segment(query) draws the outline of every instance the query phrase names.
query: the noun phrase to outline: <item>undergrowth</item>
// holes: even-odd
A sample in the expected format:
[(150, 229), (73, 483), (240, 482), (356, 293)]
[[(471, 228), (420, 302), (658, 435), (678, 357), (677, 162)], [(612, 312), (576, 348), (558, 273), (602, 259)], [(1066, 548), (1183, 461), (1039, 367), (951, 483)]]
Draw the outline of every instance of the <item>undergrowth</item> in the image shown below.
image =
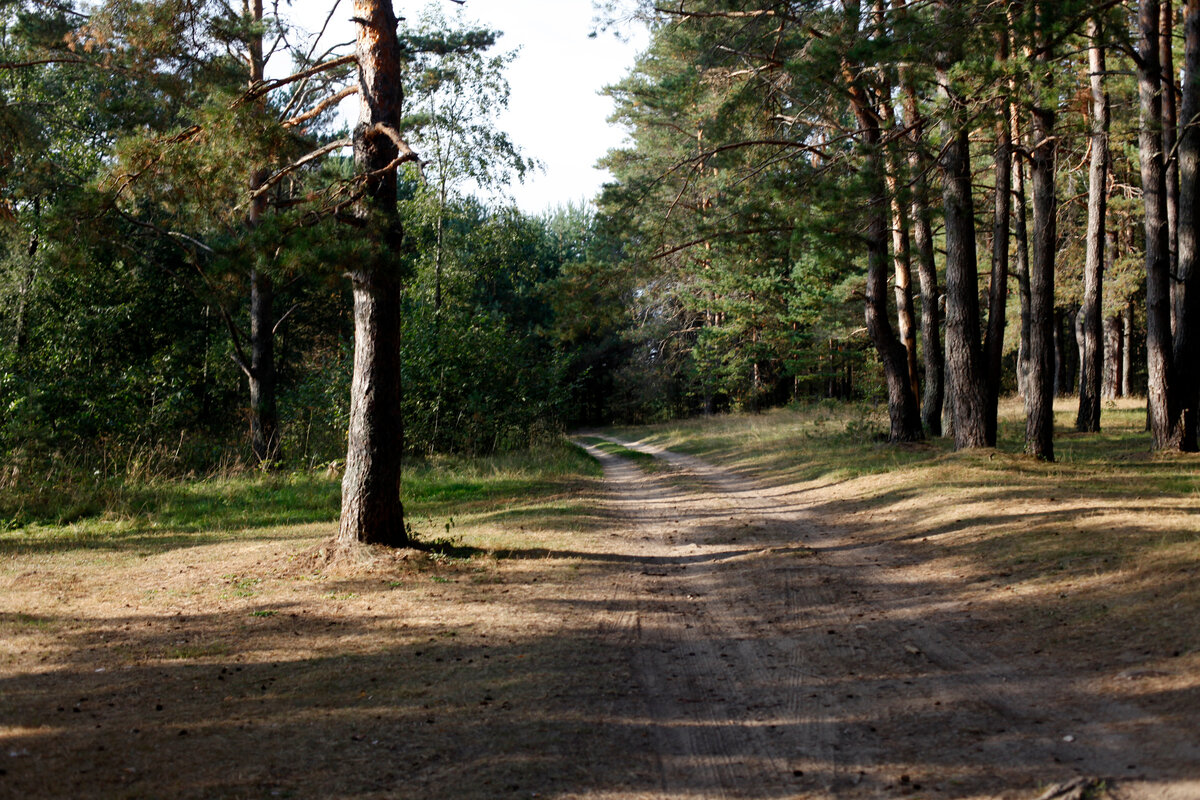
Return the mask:
[[(105, 475), (70, 467), (64, 461), (43, 474), (10, 473), (0, 495), (0, 552), (67, 549), (81, 547), (147, 550), (213, 541), (253, 532), (267, 535), (274, 529), (336, 521), (340, 504), (340, 477), (335, 469), (282, 472), (243, 471), (200, 478), (140, 478), (117, 474)], [(438, 456), (406, 465), (402, 478), (402, 495), (412, 535), (427, 542), (449, 541), (455, 517), (553, 498), (569, 492), (581, 479), (600, 474), (596, 462), (564, 439), (531, 450), (477, 458)]]

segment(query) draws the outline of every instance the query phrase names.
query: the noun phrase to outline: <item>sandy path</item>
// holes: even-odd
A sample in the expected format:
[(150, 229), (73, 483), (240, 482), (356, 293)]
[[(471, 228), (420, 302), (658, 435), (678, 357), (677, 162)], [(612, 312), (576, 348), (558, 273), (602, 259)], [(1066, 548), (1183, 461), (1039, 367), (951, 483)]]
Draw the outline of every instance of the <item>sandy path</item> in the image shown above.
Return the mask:
[(1103, 778), (1113, 798), (1200, 798), (1200, 757), (1196, 729), (1178, 730), (1138, 708), (1093, 694), (1083, 680), (1055, 662), (1053, 641), (1033, 649), (1034, 655), (993, 652), (988, 627), (969, 616), (947, 582), (932, 580), (910, 556), (891, 547), (852, 542), (808, 510), (818, 499), (795, 487), (766, 487), (688, 456), (622, 442), (656, 454), (672, 465), (672, 471), (648, 476), (631, 463), (588, 448), (603, 463), (613, 512), (627, 526), (620, 543), (639, 565), (614, 580), (608, 603), (616, 612), (604, 635), (615, 652), (628, 652), (636, 690), (617, 702), (611, 713), (645, 720), (664, 797), (930, 797), (1034, 798), (1047, 786), (1080, 776)]

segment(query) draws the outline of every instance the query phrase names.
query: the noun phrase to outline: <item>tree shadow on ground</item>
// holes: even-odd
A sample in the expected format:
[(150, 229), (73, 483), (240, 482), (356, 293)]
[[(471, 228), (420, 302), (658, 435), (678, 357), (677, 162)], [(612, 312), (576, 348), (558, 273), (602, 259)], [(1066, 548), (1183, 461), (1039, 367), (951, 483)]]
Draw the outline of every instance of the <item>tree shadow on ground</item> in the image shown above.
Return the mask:
[[(885, 619), (853, 618), (854, 600), (897, 588), (811, 568), (786, 552), (770, 551), (753, 570), (746, 559), (678, 563), (655, 594), (601, 601), (575, 598), (555, 565), (544, 578), (564, 580), (561, 592), (534, 598), (511, 593), (494, 604), (567, 621), (559, 629), (448, 631), (443, 624), (381, 616), (346, 617), (287, 602), (251, 606), (238, 621), (220, 612), (163, 617), (132, 613), (80, 622), (43, 613), (18, 622), (58, 628), (59, 649), (43, 669), (0, 679), (6, 760), (3, 787), (13, 797), (349, 797), (491, 798), (499, 796), (662, 797), (665, 769), (674, 795), (707, 796), (725, 779), (756, 772), (753, 782), (723, 786), (736, 796), (772, 798), (824, 791), (851, 798), (903, 792), (915, 785), (948, 796), (1016, 788), (1032, 792), (1039, 783), (1106, 765), (1108, 776), (1200, 774), (1190, 750), (1167, 762), (1100, 733), (1096, 723), (1134, 708), (1087, 692), (1061, 701), (1096, 714), (1070, 730), (1076, 741), (1064, 742), (1063, 714), (1037, 705), (1064, 685), (1050, 660), (1023, 672), (989, 661), (973, 662), (954, 647), (941, 654), (929, 643), (951, 639), (964, 623), (956, 613), (935, 610), (947, 585), (904, 586), (904, 603)], [(695, 627), (662, 630), (569, 624), (634, 610), (647, 625), (687, 609), (670, 581), (692, 569), (709, 570), (709, 601), (752, 613), (758, 627), (743, 629), (695, 618)], [(583, 553), (599, 571), (616, 578), (640, 562)], [(1162, 701), (1195, 708), (1196, 696), (1163, 697)], [(1147, 716), (1122, 720), (1132, 726), (1162, 722)], [(911, 640), (931, 652), (908, 653), (901, 645)], [(871, 653), (865, 642), (888, 642), (887, 648)], [(1070, 675), (1079, 687), (1095, 675)]]

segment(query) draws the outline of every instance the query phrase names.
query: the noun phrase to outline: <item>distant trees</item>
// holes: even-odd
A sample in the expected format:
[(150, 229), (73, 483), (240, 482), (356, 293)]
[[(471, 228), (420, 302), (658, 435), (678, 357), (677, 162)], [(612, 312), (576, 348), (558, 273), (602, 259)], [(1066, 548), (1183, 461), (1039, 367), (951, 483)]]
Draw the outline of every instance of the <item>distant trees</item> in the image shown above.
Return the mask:
[[(893, 442), (920, 436), (910, 421), (923, 382), (922, 427), (939, 434), (942, 341), (945, 335), (947, 424), (958, 448), (996, 444), (996, 405), (1003, 385), (1021, 390), (1027, 405), (1026, 450), (1037, 458), (1054, 459), (1052, 399), (1079, 380), (1079, 429), (1099, 430), (1107, 318), (1110, 377), (1135, 344), (1124, 331), (1140, 319), (1144, 296), (1128, 276), (1132, 254), (1146, 253), (1147, 378), (1155, 447), (1194, 449), (1184, 407), (1195, 407), (1200, 390), (1179, 380), (1195, 357), (1189, 343), (1194, 313), (1183, 308), (1193, 270), (1181, 259), (1176, 280), (1170, 277), (1175, 226), (1185, 259), (1190, 146), (1195, 117), (1174, 109), (1177, 95), (1188, 103), (1193, 64), (1185, 57), (1182, 89), (1165, 68), (1181, 43), (1171, 3), (1141, 3), (1134, 18), (1121, 3), (1049, 3), (763, 2), (737, 7), (696, 0), (666, 7), (640, 3), (641, 14), (655, 22), (653, 47), (631, 77), (614, 88), (619, 117), (632, 127), (634, 145), (608, 159), (619, 180), (605, 196), (604, 210), (628, 220), (630, 252), (643, 259), (647, 290), (682, 286), (694, 276), (745, 271), (764, 276), (759, 236), (768, 230), (793, 245), (782, 257), (798, 271), (841, 260), (829, 285), (854, 285), (868, 308), (865, 330), (842, 323), (846, 345), (870, 339), (889, 401)], [(806, 372), (828, 340), (810, 320), (793, 319), (785, 346), (760, 358), (754, 374), (776, 374), (803, 395)], [(1127, 110), (1135, 87), (1110, 63), (1115, 57), (1136, 68), (1141, 102), (1140, 123), (1128, 113), (1110, 123), (1111, 93)], [(1123, 133), (1140, 124), (1140, 155), (1107, 145), (1113, 123)], [(727, 314), (680, 320), (680, 337), (691, 328), (729, 327), (740, 323)], [(919, 266), (922, 290), (920, 336), (908, 296), (912, 263)], [(1011, 276), (1022, 322), (1007, 336)], [(1199, 23), (1187, 3), (1182, 27), (1185, 52)], [(1145, 219), (1146, 236), (1113, 235), (1132, 218)], [(929, 205), (931, 179), (941, 186), (940, 214)], [(691, 261), (683, 274), (654, 269), (654, 265)], [(992, 225), (977, 230), (974, 222), (987, 201)], [(707, 356), (695, 346), (689, 356), (703, 375)], [(991, 252), (986, 285), (976, 254)], [(778, 318), (759, 330), (759, 340), (772, 340), (769, 327), (789, 324)], [(880, 280), (892, 263), (894, 300)], [(773, 209), (765, 214), (755, 202), (769, 198)], [(1137, 45), (1126, 38), (1129, 29), (1141, 31)]]

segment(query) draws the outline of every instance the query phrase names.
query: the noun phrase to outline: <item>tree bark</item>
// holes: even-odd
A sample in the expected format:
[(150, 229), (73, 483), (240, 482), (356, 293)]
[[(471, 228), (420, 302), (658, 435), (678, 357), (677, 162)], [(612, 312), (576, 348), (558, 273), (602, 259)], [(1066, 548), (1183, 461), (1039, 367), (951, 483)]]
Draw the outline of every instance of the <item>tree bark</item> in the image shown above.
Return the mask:
[(911, 252), (908, 217), (902, 202), (900, 186), (896, 174), (898, 170), (898, 160), (889, 153), (887, 186), (890, 202), (892, 225), (893, 268), (895, 279), (894, 292), (896, 301), (899, 336), (906, 352), (906, 368), (913, 398), (920, 397), (917, 350), (917, 340), (911, 277)]
[[(908, 162), (909, 171), (913, 178), (911, 201), (912, 242), (916, 249), (921, 301), (921, 340), (925, 378), (922, 418), (925, 429), (933, 436), (940, 436), (942, 432), (941, 418), (944, 400), (944, 359), (941, 336), (940, 292), (936, 265), (927, 175), (927, 160), (920, 143), (924, 120), (920, 112), (910, 68), (903, 64), (898, 70), (905, 120), (912, 130)], [(894, 5), (903, 5), (903, 0), (895, 0)]]
[(1103, 322), (1104, 352), (1103, 384), (1102, 393), (1104, 398), (1111, 399), (1123, 396), (1123, 323), (1121, 315), (1107, 317)]
[(397, 20), (389, 0), (354, 0), (354, 18), (358, 26), (356, 46), (360, 101), (359, 118), (354, 134), (354, 159), (365, 193), (354, 211), (374, 248), (370, 255), (360, 259), (347, 270), (353, 287), (355, 345), (346, 469), (342, 486), (342, 508), (338, 539), (344, 546), (357, 542), (401, 546), (409, 543), (400, 496), (400, 482), (403, 436), (400, 402), (401, 281), (396, 257), (403, 234), (397, 211), (397, 177), (395, 163), (399, 149), (388, 132), (398, 135), (401, 119), (402, 98)]
[[(1181, 130), (1178, 151), (1180, 187), (1178, 242), (1178, 273), (1175, 334), (1173, 346), (1173, 361), (1177, 371), (1179, 402), (1179, 448), (1187, 452), (1197, 451), (1197, 427), (1200, 414), (1200, 133), (1193, 122)], [(1185, 0), (1185, 78), (1183, 88), (1182, 113), (1184, 120), (1195, 120), (1200, 113), (1200, 0)]]
[[(250, 363), (244, 365), (250, 390), (250, 451), (259, 466), (278, 466), (282, 451), (279, 434), (279, 411), (276, 400), (275, 363), (275, 288), (270, 276), (256, 266), (250, 266)], [(268, 171), (260, 166), (250, 172), (250, 205), (246, 215), (246, 229), (252, 232), (260, 225), (267, 210), (267, 196), (256, 194), (268, 177)], [(263, 52), (263, 37), (260, 29), (252, 33), (247, 44), (250, 73), (249, 85), (252, 89), (260, 85), (266, 76), (266, 57)], [(248, 0), (242, 7), (256, 24), (263, 21), (263, 0)], [(261, 98), (255, 101), (261, 111), (265, 106), (266, 101)]]
[(1122, 350), (1121, 361), (1122, 365), (1121, 378), (1121, 397), (1129, 397), (1133, 396), (1133, 355), (1134, 309), (1133, 302), (1129, 301), (1122, 315)]
[(1029, 345), (1030, 369), (1025, 400), (1026, 416), (1025, 448), (1027, 453), (1041, 460), (1054, 461), (1053, 437), (1054, 361), (1054, 275), (1056, 242), (1056, 222), (1054, 113), (1045, 107), (1034, 108), (1032, 115), (1033, 150), (1031, 171), (1033, 202), (1033, 242), (1029, 272), (1030, 312), (1030, 330)]
[[(917, 340), (911, 277), (911, 252), (908, 217), (902, 195), (904, 193), (899, 175), (901, 160), (896, 153), (896, 142), (885, 147), (886, 184), (892, 221), (891, 230), (895, 296), (899, 337), (906, 351), (906, 368), (913, 398), (920, 398), (917, 350)], [(880, 81), (879, 94), (883, 99), (879, 104), (881, 122), (886, 129), (894, 132), (897, 127), (891, 98), (892, 92), (890, 81), (885, 78)], [(885, 0), (876, 0), (875, 11), (878, 34), (881, 38), (887, 35), (885, 22), (887, 5)]]
[[(909, 378), (908, 355), (889, 320), (887, 294), (888, 228), (888, 201), (886, 160), (881, 133), (881, 118), (853, 65), (844, 59), (841, 66), (851, 110), (859, 124), (863, 157), (863, 173), (868, 182), (866, 205), (866, 228), (864, 232), (868, 257), (865, 308), (866, 327), (883, 366), (888, 395), (890, 442), (916, 441), (924, 438), (917, 398)], [(859, 32), (862, 22), (860, 2), (844, 4), (845, 21), (850, 30)], [(878, 2), (874, 8), (879, 11), (883, 2)]]
[[(987, 445), (995, 447), (997, 439), (997, 427), (998, 403), (1001, 385), (1004, 333), (1006, 325), (1008, 268), (1010, 236), (1012, 151), (1012, 120), (1011, 107), (1007, 100), (1002, 105), (1002, 117), (998, 125), (994, 175), (995, 179), (992, 259), (989, 292), (988, 316), (984, 344), (986, 379), (985, 426)], [(1004, 30), (1000, 34), (997, 57), (1002, 63), (1008, 59), (1009, 51), (1008, 31)]]
[[(1021, 325), (1016, 366), (1018, 390), (1023, 398), (1027, 396), (1029, 375), (1031, 368), (1029, 343), (1030, 339), (1030, 316), (1029, 249), (1027, 223), (1028, 216), (1025, 177), (1025, 163), (1019, 159), (1014, 159), (1013, 182), (1015, 204), (1013, 209), (1014, 269), (1017, 280), (1020, 305), (1020, 319)], [(1014, 135), (1013, 142), (1019, 145), (1021, 139)]]
[[(944, 377), (944, 358), (941, 337), (940, 293), (936, 265), (927, 175), (928, 157), (921, 142), (925, 124), (913, 82), (911, 64), (901, 63), (897, 70), (904, 119), (910, 130), (907, 163), (912, 182), (910, 213), (912, 228), (912, 244), (916, 250), (921, 303), (921, 339), (925, 384), (921, 411), (924, 428), (933, 436), (942, 435), (942, 414), (945, 394)], [(907, 0), (891, 0), (897, 20), (907, 18)]]
[(862, 130), (864, 150), (864, 171), (870, 182), (865, 235), (868, 257), (865, 311), (866, 325), (883, 367), (887, 386), (890, 426), (890, 442), (917, 441), (924, 438), (917, 401), (908, 377), (907, 354), (890, 323), (888, 315), (887, 288), (888, 245), (887, 240), (887, 195), (881, 149), (879, 120), (862, 93), (850, 79), (851, 106)]
[(1082, 432), (1098, 432), (1101, 427), (1101, 398), (1104, 359), (1102, 305), (1105, 258), (1108, 167), (1108, 135), (1110, 116), (1108, 96), (1104, 86), (1105, 56), (1099, 23), (1093, 20), (1089, 23), (1089, 65), (1092, 106), (1088, 209), (1083, 299), (1080, 314), (1082, 319), (1081, 336), (1079, 395), (1076, 429)]
[(944, 380), (944, 356), (941, 337), (941, 300), (934, 249), (928, 184), (924, 174), (925, 165), (919, 161), (920, 156), (916, 156), (920, 170), (914, 183), (912, 206), (913, 240), (916, 247), (921, 298), (921, 337), (925, 379), (925, 387), (922, 408), (922, 419), (931, 436), (940, 436), (942, 432), (941, 420), (945, 389)]
[(946, 248), (946, 322), (947, 383), (952, 387), (951, 396), (955, 449), (987, 446), (985, 413), (986, 379), (979, 334), (980, 329), (974, 209), (971, 187), (970, 149), (963, 102), (949, 84), (948, 63), (938, 65), (938, 80), (940, 91), (949, 101), (950, 109), (943, 123), (945, 143), (941, 158)]
[(255, 268), (251, 273), (250, 329), (250, 355), (249, 382), (251, 417), (251, 441), (253, 454), (258, 464), (269, 466), (278, 463), (281, 453), (276, 396), (276, 366), (274, 349), (275, 341), (274, 288), (270, 277)]
[[(1177, 99), (1173, 53), (1173, 31), (1174, 15), (1171, 0), (1160, 0), (1159, 50), (1163, 82), (1161, 94), (1164, 170), (1166, 208), (1171, 270), (1172, 275), (1177, 274), (1178, 258), (1178, 230), (1180, 210), (1180, 177), (1176, 146), (1178, 131)], [(1173, 318), (1171, 331), (1175, 330)]]
[(1145, 244), (1147, 343), (1147, 392), (1148, 422), (1155, 450), (1178, 449), (1180, 445), (1179, 412), (1175, 399), (1171, 323), (1170, 256), (1162, 130), (1161, 78), (1159, 48), (1160, 4), (1155, 0), (1141, 0), (1139, 10), (1140, 41), (1137, 63), (1140, 119), (1139, 132), (1139, 149), (1145, 218)]

